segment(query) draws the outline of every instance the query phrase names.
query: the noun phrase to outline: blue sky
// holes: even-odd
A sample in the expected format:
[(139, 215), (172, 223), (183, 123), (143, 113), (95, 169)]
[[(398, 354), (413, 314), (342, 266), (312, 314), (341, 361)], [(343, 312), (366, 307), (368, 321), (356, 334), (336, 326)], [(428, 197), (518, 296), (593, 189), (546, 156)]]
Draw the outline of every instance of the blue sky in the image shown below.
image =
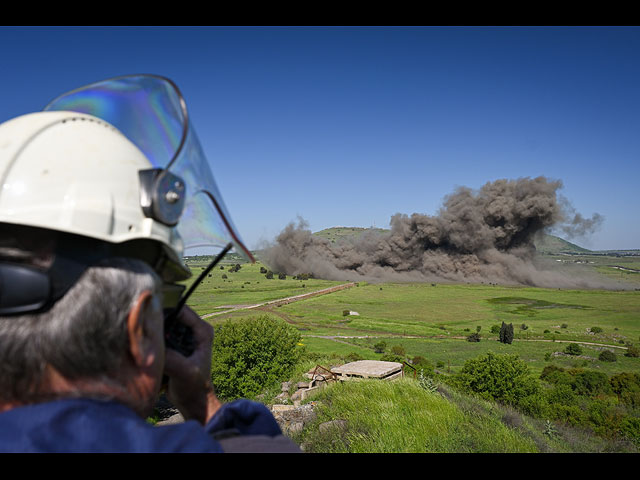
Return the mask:
[(38, 110), (58, 94), (98, 80), (129, 73), (153, 73), (173, 78), (184, 94), (192, 120), (234, 222), (250, 249), (272, 239), (286, 224), (303, 216), (313, 231), (333, 226), (387, 227), (393, 213), (436, 214), (442, 200), (458, 186), (477, 188), (495, 179), (544, 176), (564, 182), (562, 192), (585, 217), (597, 212), (606, 218), (599, 232), (574, 242), (592, 249), (640, 248), (640, 61), (640, 27), (141, 27), (0, 27), (0, 57), (3, 65), (0, 121)]

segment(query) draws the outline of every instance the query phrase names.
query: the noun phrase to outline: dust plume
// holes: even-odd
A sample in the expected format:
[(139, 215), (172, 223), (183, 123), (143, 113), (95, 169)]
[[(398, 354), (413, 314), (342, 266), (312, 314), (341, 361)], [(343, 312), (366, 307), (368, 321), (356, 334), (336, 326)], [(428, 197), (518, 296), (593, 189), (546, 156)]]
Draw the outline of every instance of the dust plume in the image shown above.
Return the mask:
[(604, 287), (592, 280), (540, 264), (534, 245), (535, 236), (556, 227), (566, 234), (583, 235), (598, 227), (603, 219), (598, 213), (587, 219), (575, 212), (567, 200), (556, 194), (562, 186), (561, 181), (538, 177), (513, 180), (503, 179), (487, 183), (477, 191), (462, 186), (444, 198), (443, 204), (436, 216), (417, 214), (395, 214), (390, 221), (391, 230), (387, 233), (376, 233), (372, 230), (357, 238), (335, 243), (313, 235), (303, 219), (288, 225), (265, 252), (265, 262), (274, 270), (293, 275), (310, 273), (319, 278), (356, 281), (440, 281), (509, 284), (554, 287), (573, 287), (577, 288)]

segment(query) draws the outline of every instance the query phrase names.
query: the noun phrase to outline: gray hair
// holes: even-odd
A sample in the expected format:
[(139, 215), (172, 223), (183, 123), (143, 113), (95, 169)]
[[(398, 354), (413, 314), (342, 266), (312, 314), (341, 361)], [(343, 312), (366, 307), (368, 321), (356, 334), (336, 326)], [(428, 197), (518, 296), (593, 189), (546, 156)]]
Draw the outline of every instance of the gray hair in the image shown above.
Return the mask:
[(39, 400), (38, 388), (41, 384), (47, 365), (51, 365), (64, 377), (71, 380), (113, 376), (122, 365), (128, 345), (128, 338), (126, 326), (127, 316), (141, 293), (146, 290), (161, 295), (161, 280), (146, 263), (135, 259), (111, 258), (96, 266), (88, 268), (72, 288), (48, 312), (11, 317), (0, 317), (0, 400), (28, 403)]

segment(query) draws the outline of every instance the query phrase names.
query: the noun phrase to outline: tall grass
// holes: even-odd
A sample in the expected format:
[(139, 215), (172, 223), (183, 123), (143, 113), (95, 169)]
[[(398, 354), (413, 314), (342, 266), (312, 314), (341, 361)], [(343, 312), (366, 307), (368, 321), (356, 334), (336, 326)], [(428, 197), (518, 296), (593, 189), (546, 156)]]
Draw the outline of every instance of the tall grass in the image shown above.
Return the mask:
[[(474, 452), (519, 453), (540, 451), (534, 440), (524, 436), (518, 431), (504, 424), (497, 415), (483, 414), (463, 410), (438, 393), (431, 393), (421, 388), (415, 380), (407, 378), (391, 382), (368, 380), (335, 383), (331, 385), (314, 398), (318, 403), (318, 419), (297, 440), (304, 445), (305, 451), (320, 453), (458, 453)], [(332, 429), (318, 429), (319, 423), (340, 419), (347, 421)]]

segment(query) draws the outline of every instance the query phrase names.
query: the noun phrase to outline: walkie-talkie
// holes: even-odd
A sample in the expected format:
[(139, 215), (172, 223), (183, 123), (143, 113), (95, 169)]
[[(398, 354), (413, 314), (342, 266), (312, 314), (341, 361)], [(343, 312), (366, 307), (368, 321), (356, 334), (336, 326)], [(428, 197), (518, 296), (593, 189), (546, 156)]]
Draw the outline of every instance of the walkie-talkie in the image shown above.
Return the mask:
[(167, 347), (177, 351), (187, 357), (191, 355), (195, 349), (195, 342), (192, 329), (177, 319), (178, 315), (189, 297), (205, 277), (219, 262), (233, 246), (230, 242), (205, 269), (194, 282), (189, 289), (180, 299), (174, 308), (165, 310), (164, 328), (165, 334), (165, 343)]

